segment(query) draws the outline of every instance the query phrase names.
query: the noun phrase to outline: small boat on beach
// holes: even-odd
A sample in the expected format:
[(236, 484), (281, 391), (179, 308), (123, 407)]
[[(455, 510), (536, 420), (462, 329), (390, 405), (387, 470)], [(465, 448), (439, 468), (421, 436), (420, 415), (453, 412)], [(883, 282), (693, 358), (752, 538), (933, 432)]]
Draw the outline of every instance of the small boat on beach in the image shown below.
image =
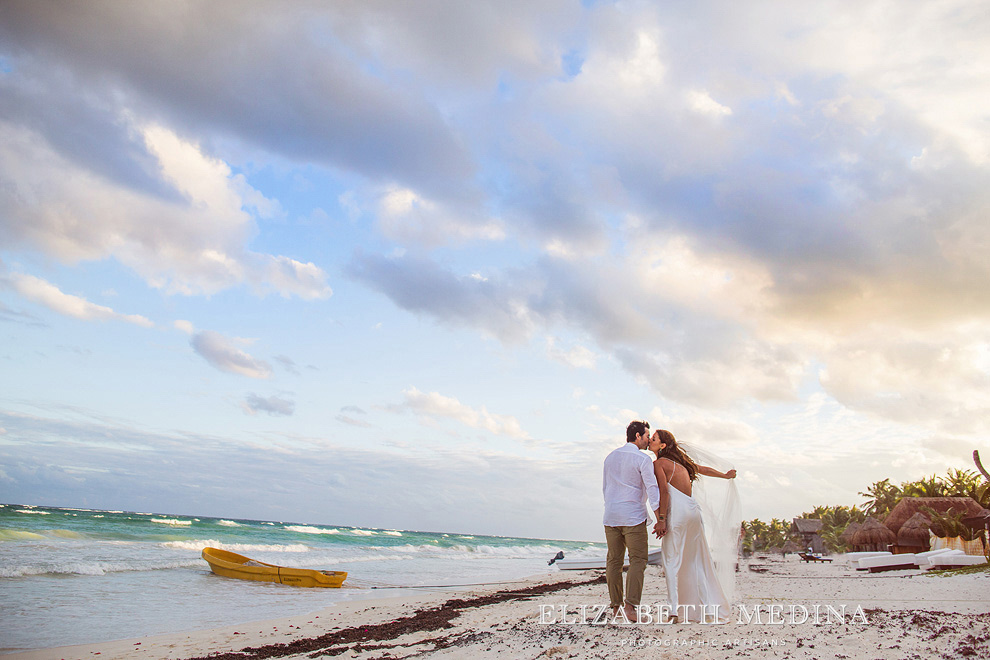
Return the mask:
[(207, 547), (202, 550), (202, 557), (210, 566), (213, 573), (221, 576), (256, 581), (271, 582), (300, 587), (319, 587), (340, 588), (347, 576), (346, 572), (283, 567), (254, 560), (244, 556), (217, 548)]
[[(561, 570), (604, 570), (606, 567), (606, 557), (592, 557), (590, 558), (556, 559), (553, 563)], [(661, 565), (661, 548), (652, 548), (648, 554), (648, 565)], [(628, 568), (629, 563), (627, 554), (624, 558), (624, 568)]]

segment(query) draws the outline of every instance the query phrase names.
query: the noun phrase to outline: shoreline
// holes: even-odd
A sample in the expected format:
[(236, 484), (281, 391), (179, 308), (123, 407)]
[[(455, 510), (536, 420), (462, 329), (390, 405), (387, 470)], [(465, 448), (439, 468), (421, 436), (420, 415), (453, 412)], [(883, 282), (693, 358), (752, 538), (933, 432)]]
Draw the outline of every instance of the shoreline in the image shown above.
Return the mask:
[[(761, 562), (762, 573), (751, 572), (744, 563), (736, 577), (739, 601), (750, 618), (738, 618), (735, 610), (727, 624), (593, 624), (576, 615), (608, 604), (602, 571), (545, 572), (514, 583), (455, 592), (437, 592), (381, 599), (344, 601), (312, 614), (205, 630), (87, 645), (22, 652), (1, 656), (13, 660), (151, 659), (186, 660), (335, 657), (358, 658), (535, 658), (669, 658), (690, 654), (704, 659), (767, 656), (815, 659), (824, 655), (862, 660), (877, 657), (990, 657), (990, 573), (936, 576), (908, 570), (901, 574), (858, 575), (851, 567), (803, 565), (783, 558)], [(787, 608), (813, 608), (817, 603), (825, 614), (845, 603), (848, 612), (843, 620), (788, 619)], [(648, 567), (643, 605), (665, 602), (666, 588), (658, 567)], [(776, 623), (774, 606), (785, 619)]]
[(407, 592), (401, 595), (371, 595), (339, 601), (310, 613), (249, 621), (242, 623), (114, 640), (26, 650), (0, 651), (0, 660), (37, 660), (81, 658), (173, 658), (187, 658), (174, 650), (194, 642), (204, 645), (203, 655), (272, 643), (272, 638), (283, 644), (286, 639), (300, 639), (308, 635), (316, 637), (326, 633), (326, 625), (338, 625), (358, 615), (364, 619), (432, 607), (451, 599), (485, 596), (514, 590), (507, 585), (516, 585), (516, 590), (573, 580), (579, 576), (572, 574), (585, 572), (544, 572), (513, 580), (482, 585), (463, 585), (428, 587), (395, 587), (387, 590)]

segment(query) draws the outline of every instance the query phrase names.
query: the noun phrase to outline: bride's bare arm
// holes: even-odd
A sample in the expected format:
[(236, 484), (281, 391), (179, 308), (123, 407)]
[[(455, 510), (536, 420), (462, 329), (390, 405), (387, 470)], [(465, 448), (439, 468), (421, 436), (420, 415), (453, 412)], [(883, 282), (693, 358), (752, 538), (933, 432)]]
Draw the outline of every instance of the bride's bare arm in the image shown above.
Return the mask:
[(667, 489), (667, 477), (662, 468), (660, 460), (654, 461), (654, 473), (657, 480), (660, 494), (659, 506), (655, 514), (657, 518), (657, 523), (654, 527), (654, 532), (658, 538), (666, 533), (667, 518), (669, 505), (669, 493)]
[(727, 479), (732, 479), (736, 477), (736, 469), (731, 469), (724, 473), (714, 469), (714, 468), (698, 465), (698, 473), (702, 475)]

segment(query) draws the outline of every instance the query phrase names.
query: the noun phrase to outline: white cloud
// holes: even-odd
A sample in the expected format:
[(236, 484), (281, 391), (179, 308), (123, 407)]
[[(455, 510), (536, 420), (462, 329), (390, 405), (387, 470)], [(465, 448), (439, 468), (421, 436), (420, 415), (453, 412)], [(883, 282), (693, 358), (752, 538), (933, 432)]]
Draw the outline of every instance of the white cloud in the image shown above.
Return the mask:
[(264, 412), (273, 416), (290, 416), (294, 414), (295, 410), (295, 404), (293, 401), (276, 396), (263, 397), (250, 392), (247, 396), (244, 402), (244, 408), (247, 413), (253, 415), (259, 412)]
[(276, 355), (274, 359), (281, 364), (284, 369), (290, 373), (297, 375), (299, 375), (300, 371), (298, 365), (290, 357), (283, 355)]
[[(624, 95), (640, 96), (652, 94), (667, 78), (668, 64), (663, 58), (661, 50), (662, 37), (659, 27), (649, 24), (650, 18), (642, 16), (643, 22), (628, 34), (617, 35), (602, 31), (604, 39), (585, 62), (580, 77), (603, 83), (610, 80), (608, 92), (614, 93), (621, 90)], [(612, 98), (610, 102), (617, 102), (620, 98)]]
[(907, 108), (928, 125), (951, 139), (976, 162), (985, 163), (990, 159), (990, 140), (985, 129), (986, 96), (981, 96), (985, 80), (990, 72), (987, 43), (979, 37), (990, 29), (990, 19), (980, 2), (932, 3), (917, 7), (900, 4), (886, 5), (864, 2), (844, 6), (840, 12), (823, 6), (811, 15), (796, 6), (778, 15), (785, 18), (782, 28), (797, 21), (814, 26), (800, 41), (788, 38), (784, 30), (765, 36), (760, 47), (769, 51), (790, 45), (790, 57), (779, 62), (780, 67), (795, 70), (818, 70), (826, 75), (837, 72), (861, 87), (880, 89), (886, 97)]
[(792, 106), (797, 106), (801, 105), (800, 101), (794, 95), (786, 83), (778, 81), (775, 85), (776, 96), (783, 99)]
[(478, 240), (491, 241), (502, 241), (506, 236), (504, 227), (498, 221), (477, 216), (477, 212), (466, 207), (460, 209), (449, 207), (425, 198), (411, 189), (392, 186), (381, 195), (378, 202), (378, 227), (385, 236), (401, 242), (416, 242), (430, 247), (450, 243), (455, 244)]
[(405, 400), (402, 407), (429, 418), (443, 418), (455, 420), (470, 427), (483, 429), (495, 434), (521, 439), (528, 439), (529, 435), (524, 431), (515, 417), (490, 413), (485, 406), (475, 409), (453, 398), (442, 395), (436, 392), (424, 393), (413, 387), (402, 391)]
[(0, 121), (0, 178), (7, 182), (6, 194), (0, 193), (8, 212), (0, 221), (0, 232), (41, 250), (67, 264), (113, 257), (142, 276), (152, 287), (187, 295), (210, 294), (247, 282), (260, 292), (271, 290), (285, 296), (318, 299), (332, 295), (324, 272), (318, 266), (286, 257), (252, 252), (246, 246), (254, 231), (254, 218), (245, 209), (252, 208), (261, 216), (274, 214), (278, 202), (265, 199), (222, 161), (208, 156), (195, 144), (180, 139), (174, 132), (157, 125), (131, 127), (156, 162), (163, 181), (173, 188), (172, 197), (150, 194), (120, 185), (64, 158), (42, 137), (30, 130)]
[(98, 320), (114, 320), (127, 322), (148, 328), (153, 327), (154, 323), (143, 316), (118, 313), (111, 308), (93, 303), (81, 297), (65, 293), (52, 283), (37, 277), (18, 273), (13, 273), (0, 279), (0, 284), (6, 282), (9, 287), (28, 300), (39, 303), (60, 314), (87, 321)]
[(190, 343), (194, 350), (209, 363), (216, 368), (222, 371), (258, 379), (268, 379), (272, 373), (272, 367), (266, 362), (257, 359), (236, 347), (236, 343), (251, 343), (247, 339), (232, 339), (213, 331), (202, 331), (193, 335)]
[[(537, 339), (536, 353), (582, 368), (617, 363), (650, 389), (685, 435), (747, 445), (764, 502), (780, 502), (773, 471), (791, 467), (789, 501), (836, 501), (830, 480), (848, 492), (869, 482), (869, 472), (923, 458), (910, 438), (981, 437), (989, 420), (990, 243), (986, 80), (990, 71), (990, 16), (981, 2), (822, 5), (725, 3), (715, 13), (696, 3), (546, 3), (453, 3), (426, 13), (418, 4), (332, 3), (302, 14), (272, 5), (218, 6), (210, 15), (224, 30), (202, 31), (197, 16), (165, 2), (148, 22), (145, 4), (74, 5), (55, 12), (20, 2), (0, 25), (6, 68), (0, 84), (0, 244), (37, 249), (65, 263), (114, 258), (166, 292), (209, 295), (238, 286), (311, 300), (330, 296), (326, 273), (316, 264), (250, 250), (260, 221), (284, 216), (280, 202), (256, 189), (228, 163), (327, 182), (325, 209), (313, 211), (307, 228), (342, 229), (334, 254), (354, 254), (350, 273), (410, 311), (516, 345)], [(435, 421), (525, 437), (518, 420), (413, 388), (403, 406)], [(240, 341), (176, 322), (200, 355), (218, 369), (262, 379), (273, 372)], [(77, 313), (126, 315), (56, 292), (53, 304)], [(592, 422), (621, 430), (638, 412), (591, 409)], [(364, 230), (371, 220), (382, 236), (400, 244), (387, 259)], [(782, 421), (775, 403), (801, 396), (808, 408)], [(372, 424), (342, 411), (337, 421), (359, 428)], [(358, 329), (383, 316), (348, 316)], [(779, 434), (753, 442), (759, 424)], [(732, 423), (757, 409), (768, 417)], [(601, 399), (590, 383), (582, 402)]]
[[(156, 502), (169, 511), (192, 511), (200, 515), (285, 519), (285, 510), (300, 519), (331, 521), (335, 524), (406, 529), (414, 522), (417, 529), (535, 537), (599, 539), (600, 535), (600, 493), (586, 484), (600, 478), (600, 467), (503, 455), (465, 446), (450, 449), (404, 450), (400, 453), (374, 442), (355, 449), (327, 437), (302, 438), (273, 435), (265, 445), (251, 445), (233, 437), (193, 433), (155, 434), (115, 421), (69, 420), (33, 415), (14, 415), (0, 409), (0, 421), (17, 441), (8, 446), (10, 487), (6, 490), (20, 501), (43, 501), (46, 496), (69, 502), (89, 502), (92, 507), (137, 509), (141, 502)], [(402, 496), (392, 501), (367, 495), (381, 490), (384, 474)], [(244, 489), (244, 484), (284, 482), (290, 474), (291, 488)], [(80, 478), (66, 482), (63, 467), (73, 465)], [(202, 487), (206, 483), (217, 497), (202, 499)], [(506, 511), (528, 511), (525, 517), (506, 516)], [(36, 449), (40, 441), (46, 449), (42, 457)], [(545, 484), (546, 488), (534, 489), (532, 484)], [(234, 463), (244, 469), (229, 470)]]
[(914, 331), (901, 327), (878, 324), (834, 341), (823, 353), (825, 366), (820, 382), (832, 396), (851, 408), (922, 426), (943, 434), (977, 436), (985, 436), (990, 430), (990, 340), (983, 324), (964, 323), (960, 324), (941, 324), (930, 332)]
[(760, 442), (759, 431), (749, 423), (737, 417), (716, 414), (706, 410), (686, 409), (675, 415), (668, 415), (658, 410), (652, 410), (648, 418), (654, 429), (664, 428), (672, 431), (677, 439), (691, 444), (699, 449), (713, 453), (726, 460), (744, 462), (745, 458), (744, 451)]
[(335, 419), (341, 423), (359, 428), (375, 428), (375, 425), (364, 420), (360, 420), (350, 416), (341, 414), (336, 416)]
[(715, 101), (706, 91), (700, 90), (690, 90), (687, 95), (688, 102), (692, 110), (700, 114), (706, 115), (717, 118), (732, 115), (732, 109)]
[(575, 368), (594, 369), (598, 357), (594, 352), (584, 346), (576, 345), (568, 350), (565, 350), (557, 347), (557, 340), (553, 337), (547, 337), (547, 354), (549, 358)]
[(692, 246), (692, 242), (687, 236), (663, 233), (634, 232), (629, 235), (633, 246), (628, 261), (631, 271), (628, 278), (644, 289), (643, 295), (658, 306), (673, 303), (711, 317), (731, 319), (741, 322), (760, 317), (775, 303), (772, 295), (773, 277), (765, 265), (754, 259), (723, 252), (704, 253)]
[(195, 327), (190, 321), (184, 320), (177, 320), (173, 322), (173, 327), (191, 336), (195, 331)]

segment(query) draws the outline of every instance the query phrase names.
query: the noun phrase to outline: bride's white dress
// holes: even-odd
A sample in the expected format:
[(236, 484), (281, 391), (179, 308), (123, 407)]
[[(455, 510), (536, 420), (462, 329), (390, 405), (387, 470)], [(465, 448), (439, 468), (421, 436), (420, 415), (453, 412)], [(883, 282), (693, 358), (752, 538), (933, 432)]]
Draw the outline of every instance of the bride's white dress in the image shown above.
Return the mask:
[(719, 623), (728, 619), (730, 607), (723, 590), (719, 583), (709, 546), (706, 540), (701, 507), (696, 500), (671, 485), (668, 480), (667, 489), (670, 495), (670, 506), (667, 531), (662, 539), (661, 558), (666, 580), (672, 616), (679, 616), (681, 621), (701, 621), (714, 622), (714, 616), (717, 612)]

